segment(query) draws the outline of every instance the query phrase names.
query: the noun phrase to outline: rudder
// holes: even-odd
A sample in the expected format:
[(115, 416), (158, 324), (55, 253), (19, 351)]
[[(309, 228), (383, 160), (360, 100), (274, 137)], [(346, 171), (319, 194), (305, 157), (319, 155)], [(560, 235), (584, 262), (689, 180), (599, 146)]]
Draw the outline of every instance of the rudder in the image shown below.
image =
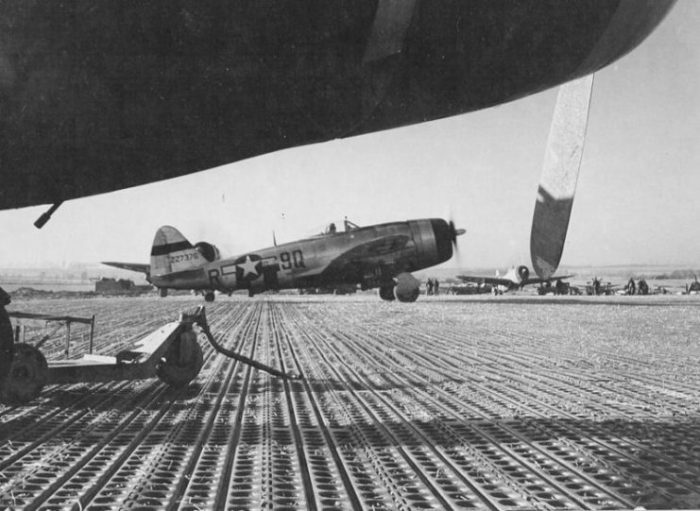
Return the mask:
[(151, 270), (151, 275), (157, 276), (186, 270), (202, 266), (205, 262), (200, 253), (178, 230), (171, 226), (162, 226), (157, 231), (155, 235), (152, 247), (150, 264)]

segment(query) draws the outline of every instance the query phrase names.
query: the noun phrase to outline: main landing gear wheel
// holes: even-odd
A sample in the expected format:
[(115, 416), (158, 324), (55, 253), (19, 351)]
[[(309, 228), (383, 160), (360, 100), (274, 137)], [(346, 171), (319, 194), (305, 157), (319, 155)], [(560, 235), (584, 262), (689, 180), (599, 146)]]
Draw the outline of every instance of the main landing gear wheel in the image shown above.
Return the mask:
[(381, 286), (379, 289), (379, 295), (381, 299), (388, 301), (392, 301), (395, 299), (394, 292), (394, 285), (392, 284), (393, 285)]
[(203, 364), (203, 354), (195, 333), (191, 329), (183, 331), (167, 350), (156, 368), (156, 373), (159, 379), (171, 387), (179, 388), (184, 386), (196, 378), (200, 371)]
[(415, 302), (420, 294), (420, 282), (409, 273), (400, 273), (396, 278), (396, 282), (395, 294), (398, 300), (402, 302)]
[(215, 299), (215, 295), (213, 291), (209, 291), (211, 292), (207, 292), (204, 294), (204, 298), (206, 302), (213, 302)]
[(168, 293), (168, 292), (167, 288), (161, 288), (159, 291), (160, 297), (164, 298), (167, 297)]
[(7, 377), (5, 381), (3, 392), (0, 398), (5, 404), (23, 404), (37, 398), (48, 379), (48, 364), (43, 354), (36, 348), (27, 344), (21, 343), (15, 345), (13, 360)]

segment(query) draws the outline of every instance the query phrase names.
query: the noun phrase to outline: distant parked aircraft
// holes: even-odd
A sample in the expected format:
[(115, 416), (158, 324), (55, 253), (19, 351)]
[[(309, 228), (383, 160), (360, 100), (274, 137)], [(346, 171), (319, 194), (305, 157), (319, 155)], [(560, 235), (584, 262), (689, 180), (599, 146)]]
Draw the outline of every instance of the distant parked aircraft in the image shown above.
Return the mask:
[(514, 266), (503, 276), (496, 270), (496, 277), (463, 275), (456, 276), (463, 281), (479, 284), (487, 284), (492, 286), (497, 292), (501, 293), (517, 289), (522, 289), (525, 285), (549, 283), (553, 281), (571, 278), (573, 275), (554, 276), (545, 279), (537, 277), (535, 278), (530, 278), (530, 271), (527, 266), (522, 265), (520, 266)]
[(152, 248), (150, 265), (110, 262), (104, 264), (146, 273), (150, 282), (160, 289), (161, 296), (167, 296), (167, 289), (191, 289), (203, 292), (206, 301), (214, 301), (214, 290), (229, 294), (237, 290), (247, 290), (250, 296), (268, 290), (322, 288), (356, 284), (363, 289), (378, 287), (381, 298), (385, 300), (415, 301), (419, 294), (420, 282), (409, 273), (448, 261), (452, 256), (456, 237), (464, 233), (463, 229), (456, 229), (453, 223), (434, 218), (389, 223), (360, 227), (345, 219), (343, 231), (337, 231), (334, 223), (322, 234), (310, 238), (266, 248), (227, 259), (221, 259), (219, 250), (209, 243), (201, 242), (193, 245), (174, 227), (164, 226), (157, 230)]
[(697, 276), (695, 276), (695, 281), (689, 284), (686, 284), (686, 287), (685, 294), (700, 294), (700, 283)]

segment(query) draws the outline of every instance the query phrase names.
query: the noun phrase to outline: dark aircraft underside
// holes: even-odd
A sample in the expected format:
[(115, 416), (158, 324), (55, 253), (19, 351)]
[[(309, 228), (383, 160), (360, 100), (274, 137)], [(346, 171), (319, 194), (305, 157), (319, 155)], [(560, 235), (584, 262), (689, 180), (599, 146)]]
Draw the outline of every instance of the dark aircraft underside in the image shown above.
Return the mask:
[(519, 0), (446, 0), (391, 2), (381, 0), (245, 1), (84, 1), (44, 2), (13, 0), (3, 3), (0, 20), (0, 209), (55, 202), (178, 176), (289, 147), (360, 134), (468, 112), (528, 95), (599, 69), (637, 46), (664, 17), (676, 0)]

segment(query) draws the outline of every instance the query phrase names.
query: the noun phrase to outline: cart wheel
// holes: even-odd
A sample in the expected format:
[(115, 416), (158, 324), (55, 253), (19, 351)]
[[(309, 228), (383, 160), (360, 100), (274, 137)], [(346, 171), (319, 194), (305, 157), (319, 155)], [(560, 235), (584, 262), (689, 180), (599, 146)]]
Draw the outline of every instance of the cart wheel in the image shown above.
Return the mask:
[(156, 373), (159, 379), (171, 387), (183, 387), (196, 378), (200, 371), (203, 364), (203, 354), (195, 333), (191, 330), (184, 330), (168, 349), (159, 363), (156, 369)]
[(2, 401), (8, 404), (23, 404), (37, 398), (48, 379), (48, 365), (44, 356), (38, 349), (28, 344), (21, 343), (15, 345), (13, 359), (3, 392)]

